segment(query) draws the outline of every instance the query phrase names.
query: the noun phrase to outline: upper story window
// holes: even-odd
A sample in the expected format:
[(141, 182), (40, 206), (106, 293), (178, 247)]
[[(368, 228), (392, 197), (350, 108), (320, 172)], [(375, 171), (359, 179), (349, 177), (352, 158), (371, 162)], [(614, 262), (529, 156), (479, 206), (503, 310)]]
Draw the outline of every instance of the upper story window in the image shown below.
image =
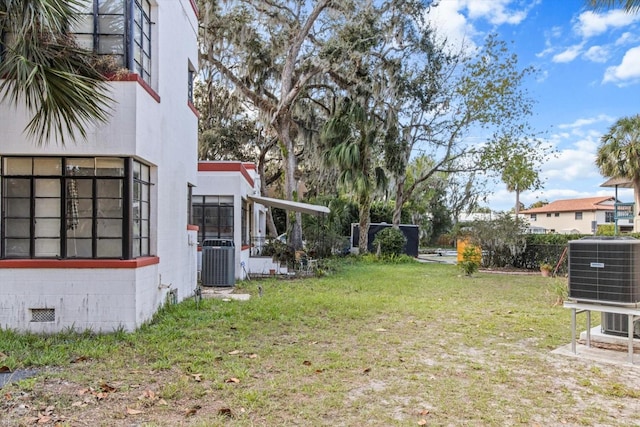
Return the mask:
[(560, 213), (558, 212), (557, 212), (553, 215), (556, 217), (560, 217)]
[(140, 75), (145, 82), (151, 85), (151, 23), (151, 5), (149, 0), (87, 0), (83, 5), (80, 18), (71, 30), (76, 36), (79, 46), (93, 51), (100, 55), (113, 59), (115, 67), (122, 67)]
[(575, 220), (582, 220), (583, 218), (583, 212), (575, 212)]
[(537, 214), (530, 214), (530, 218), (532, 221), (536, 221), (537, 219)]
[(194, 85), (195, 71), (189, 67), (188, 72), (188, 86), (187, 88), (188, 92), (188, 97), (187, 101), (192, 104), (193, 104), (194, 100)]
[(605, 223), (614, 223), (615, 221), (615, 216), (613, 211), (606, 211), (605, 214)]

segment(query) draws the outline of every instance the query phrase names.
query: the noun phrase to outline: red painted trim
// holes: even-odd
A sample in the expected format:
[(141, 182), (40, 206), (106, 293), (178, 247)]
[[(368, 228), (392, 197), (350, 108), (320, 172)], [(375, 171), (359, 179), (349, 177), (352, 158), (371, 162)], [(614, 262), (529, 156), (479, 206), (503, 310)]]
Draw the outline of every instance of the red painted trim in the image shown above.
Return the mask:
[(251, 246), (249, 245), (242, 245), (241, 250), (242, 251), (250, 249)]
[(156, 264), (159, 264), (159, 257), (155, 256), (151, 256), (128, 260), (91, 259), (76, 260), (32, 259), (0, 260), (0, 268), (23, 268), (38, 269), (51, 268), (62, 269), (99, 268), (103, 269), (138, 268)]
[(187, 230), (192, 231), (197, 231), (199, 230), (199, 226), (191, 224), (187, 224)]
[(196, 108), (194, 104), (190, 101), (188, 101), (187, 104), (188, 106), (191, 110), (196, 116), (198, 118), (200, 118), (200, 114), (198, 110)]
[(251, 177), (244, 164), (240, 162), (198, 162), (198, 172), (240, 172), (252, 188), (254, 185), (254, 181)]
[(247, 162), (245, 163), (243, 163), (243, 164), (246, 169), (253, 170), (257, 170), (257, 167), (255, 163)]
[(197, 249), (198, 252), (202, 252), (202, 246), (198, 246)]
[(123, 81), (136, 82), (142, 86), (145, 91), (151, 95), (154, 100), (159, 103), (161, 99), (158, 93), (146, 82), (137, 74), (133, 73), (129, 73), (124, 75), (113, 74), (111, 75), (107, 75), (107, 80), (112, 81)]
[(197, 18), (199, 18), (199, 11), (195, 0), (190, 0), (190, 3), (192, 7)]

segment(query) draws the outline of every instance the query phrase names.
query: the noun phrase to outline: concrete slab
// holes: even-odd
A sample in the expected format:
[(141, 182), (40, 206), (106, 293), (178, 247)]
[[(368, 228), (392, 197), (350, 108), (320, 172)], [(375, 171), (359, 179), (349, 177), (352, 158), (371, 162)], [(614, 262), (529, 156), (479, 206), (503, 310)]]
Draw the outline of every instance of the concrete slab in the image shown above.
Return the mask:
[(202, 287), (201, 290), (202, 294), (202, 298), (216, 298), (224, 300), (248, 301), (250, 298), (250, 294), (238, 294), (234, 293), (235, 288), (231, 287)]
[(20, 369), (13, 372), (4, 372), (0, 373), (0, 388), (8, 384), (32, 377), (38, 374), (39, 370), (35, 369)]
[(576, 344), (576, 353), (572, 351), (570, 343), (552, 351), (553, 354), (557, 354), (605, 363), (621, 365), (635, 369), (640, 370), (640, 340), (634, 338), (634, 350), (633, 363), (629, 363), (628, 338), (605, 334), (601, 333), (601, 326), (596, 326), (591, 329), (591, 347), (586, 347), (586, 330), (580, 334), (580, 339)]
[(591, 347), (587, 347), (585, 344), (579, 343), (576, 346), (576, 353), (573, 353), (571, 349), (571, 344), (567, 344), (552, 351), (551, 353), (566, 356), (598, 362), (622, 366), (628, 367), (632, 369), (640, 371), (640, 355), (634, 354), (633, 364), (628, 361), (628, 352), (624, 349), (617, 350), (598, 347), (593, 342)]

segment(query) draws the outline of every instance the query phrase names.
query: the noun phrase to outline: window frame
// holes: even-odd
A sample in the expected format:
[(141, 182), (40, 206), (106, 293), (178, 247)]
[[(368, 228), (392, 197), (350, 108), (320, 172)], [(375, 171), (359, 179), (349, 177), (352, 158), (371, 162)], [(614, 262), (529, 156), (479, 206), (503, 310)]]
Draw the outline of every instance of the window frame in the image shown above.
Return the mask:
[[(235, 200), (233, 196), (210, 195), (192, 195), (192, 212), (193, 224), (198, 226), (198, 240), (201, 246), (206, 239), (226, 239), (235, 240)], [(225, 215), (224, 212), (231, 212), (231, 215)], [(208, 213), (215, 213), (215, 215), (208, 215)]]
[[(0, 259), (134, 259), (151, 255), (150, 238), (151, 202), (150, 173), (145, 194), (149, 218), (142, 233), (146, 235), (147, 249), (137, 252), (132, 249), (134, 243), (132, 210), (133, 202), (133, 169), (136, 164), (148, 166), (131, 158), (107, 156), (100, 157), (84, 156), (3, 156), (0, 160), (0, 183), (2, 188), (0, 220), (2, 224), (0, 235)], [(21, 180), (29, 183), (29, 195), (22, 197), (13, 197), (8, 189), (12, 180)], [(28, 223), (28, 233), (12, 239), (7, 223), (17, 219)], [(59, 163), (59, 173), (43, 173), (37, 169), (36, 160), (46, 160)], [(25, 165), (29, 163), (29, 172), (12, 173), (6, 170), (9, 162), (21, 159)], [(51, 196), (40, 197), (37, 188), (39, 181), (59, 190)], [(39, 239), (47, 239), (54, 250), (49, 253), (44, 253), (38, 250)], [(44, 232), (52, 235), (38, 235), (38, 223), (43, 217), (51, 224)], [(21, 241), (26, 244), (22, 251), (10, 251), (10, 240)], [(23, 212), (21, 217), (14, 213), (21, 199), (24, 211), (24, 200), (28, 205), (28, 213)], [(38, 212), (39, 199), (45, 202), (41, 204), (46, 217)], [(111, 247), (109, 241), (117, 243)], [(84, 163), (86, 167), (79, 167)]]
[(605, 211), (605, 223), (615, 223), (615, 212), (613, 211)]
[(576, 213), (575, 211), (574, 219), (577, 220), (582, 220), (583, 218), (583, 212), (581, 211), (577, 211)]
[[(84, 31), (75, 31), (72, 27), (70, 32), (91, 41), (91, 43), (79, 43), (84, 47), (101, 56), (115, 56), (121, 59), (116, 64), (127, 69), (131, 72), (137, 74), (148, 84), (152, 85), (153, 47), (153, 39), (151, 14), (153, 6), (149, 0), (121, 0), (121, 13), (113, 13), (113, 10), (101, 9), (106, 0), (91, 0), (86, 11), (81, 12), (82, 16), (91, 17), (91, 22), (87, 21)], [(121, 36), (121, 46), (122, 52), (104, 51), (103, 40), (115, 40), (117, 36)], [(122, 20), (122, 26), (121, 33), (103, 27), (103, 23), (113, 22), (118, 16)]]

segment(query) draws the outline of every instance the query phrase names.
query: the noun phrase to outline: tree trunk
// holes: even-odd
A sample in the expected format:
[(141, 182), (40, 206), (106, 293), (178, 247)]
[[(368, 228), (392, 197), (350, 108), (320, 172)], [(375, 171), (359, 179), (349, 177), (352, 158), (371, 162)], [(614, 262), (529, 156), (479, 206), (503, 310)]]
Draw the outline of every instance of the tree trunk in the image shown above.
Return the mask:
[[(280, 117), (278, 124), (278, 133), (282, 140), (285, 150), (283, 154), (285, 162), (285, 196), (288, 201), (298, 201), (297, 188), (296, 172), (297, 166), (297, 160), (295, 155), (294, 144), (291, 137), (291, 122), (288, 118), (288, 114)], [(293, 214), (287, 214), (287, 236), (288, 244), (296, 250), (303, 249), (302, 238), (302, 234), (301, 215), (298, 211)]]
[[(260, 177), (260, 194), (265, 196), (267, 195), (266, 182), (265, 167), (264, 163), (265, 157), (262, 152), (258, 164), (258, 173)], [(266, 212), (266, 216), (267, 236), (278, 237), (278, 232), (274, 222), (272, 213), (271, 208), (268, 208)]]
[(359, 253), (364, 254), (368, 252), (368, 234), (370, 222), (370, 215), (371, 197), (369, 193), (363, 194), (359, 197)]
[(392, 223), (394, 227), (398, 228), (401, 222), (401, 217), (402, 209), (404, 202), (404, 196), (405, 186), (404, 177), (398, 179), (396, 187), (395, 204), (393, 214)]
[(634, 198), (634, 226), (633, 231), (637, 233), (639, 228), (636, 224), (637, 221), (640, 222), (640, 178), (633, 178)]
[(519, 220), (520, 204), (520, 200), (519, 195), (520, 197), (520, 192), (517, 188), (515, 191), (516, 196), (515, 213), (515, 222), (517, 226)]

